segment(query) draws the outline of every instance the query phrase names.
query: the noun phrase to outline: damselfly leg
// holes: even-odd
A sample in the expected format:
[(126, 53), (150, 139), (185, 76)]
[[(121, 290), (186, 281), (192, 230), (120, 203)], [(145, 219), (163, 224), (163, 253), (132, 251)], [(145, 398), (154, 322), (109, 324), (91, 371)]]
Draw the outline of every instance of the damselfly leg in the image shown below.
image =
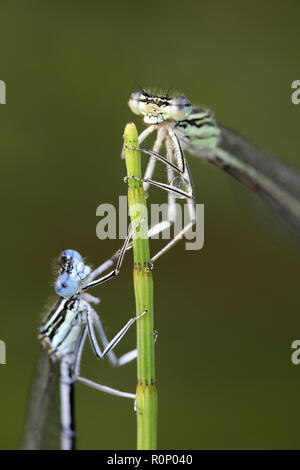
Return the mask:
[[(83, 349), (88, 335), (93, 351), (98, 359), (104, 359), (107, 355), (114, 366), (121, 366), (135, 359), (136, 357), (136, 350), (131, 351), (117, 358), (113, 352), (113, 350), (121, 340), (134, 322), (147, 313), (147, 309), (138, 316), (130, 319), (126, 324), (115, 336), (109, 343), (108, 341), (97, 313), (86, 303), (83, 300), (81, 307), (86, 309), (86, 322), (82, 318), (83, 324), (83, 329), (77, 343), (76, 348), (72, 353), (67, 353), (62, 356), (60, 362), (60, 399), (61, 407), (60, 411), (61, 421), (61, 450), (71, 450), (75, 448), (74, 400), (74, 384), (78, 381), (100, 391), (113, 395), (126, 398), (135, 399), (135, 394), (130, 393), (115, 389), (102, 384), (97, 383), (81, 376), (80, 371), (81, 360)], [(103, 349), (103, 353), (97, 340), (93, 325), (94, 322), (97, 327), (97, 331), (101, 327), (101, 334), (100, 338)]]
[[(135, 398), (135, 394), (129, 394), (97, 383), (90, 380), (86, 379), (80, 375), (81, 356), (87, 334), (89, 337), (93, 351), (97, 358), (102, 359), (107, 355), (113, 366), (121, 366), (135, 359), (137, 354), (136, 350), (133, 350), (123, 355), (118, 359), (112, 351), (122, 339), (134, 322), (146, 314), (148, 310), (146, 310), (136, 317), (131, 318), (126, 324), (115, 336), (108, 344), (100, 319), (95, 311), (91, 310), (90, 320), (88, 320), (87, 326), (79, 346), (74, 367), (74, 379), (85, 383), (88, 380), (90, 386), (98, 389), (103, 386), (106, 392), (123, 397)], [(104, 349), (102, 352), (96, 337), (93, 325), (94, 322), (98, 330), (101, 329), (101, 338), (102, 346)], [(103, 337), (104, 341), (102, 341)]]
[[(129, 242), (134, 232), (139, 226), (141, 221), (132, 227), (128, 234), (122, 247), (113, 257), (102, 264), (93, 272), (89, 276), (84, 286), (82, 286), (81, 290), (84, 291), (93, 287), (95, 287), (108, 281), (115, 277), (119, 274)], [(99, 275), (111, 266), (117, 257), (117, 261), (116, 268), (109, 273), (98, 279), (94, 279)]]

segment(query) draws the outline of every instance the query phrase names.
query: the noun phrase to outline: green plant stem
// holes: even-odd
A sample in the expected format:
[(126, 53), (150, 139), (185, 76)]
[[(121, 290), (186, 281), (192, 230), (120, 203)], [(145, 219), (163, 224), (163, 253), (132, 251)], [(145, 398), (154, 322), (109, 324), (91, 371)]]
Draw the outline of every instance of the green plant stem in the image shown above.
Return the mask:
[[(129, 210), (132, 226), (142, 221), (133, 235), (134, 269), (133, 273), (137, 316), (147, 309), (147, 313), (137, 321), (137, 389), (136, 393), (137, 405), (137, 450), (155, 450), (157, 438), (157, 395), (155, 375), (154, 346), (153, 303), (153, 285), (152, 272), (150, 268), (150, 254), (147, 233), (147, 209), (143, 183), (129, 177), (134, 176), (141, 179), (141, 160), (139, 151), (125, 148), (127, 174), (129, 178), (128, 199)], [(138, 147), (138, 134), (134, 123), (128, 123), (124, 134), (126, 146)]]

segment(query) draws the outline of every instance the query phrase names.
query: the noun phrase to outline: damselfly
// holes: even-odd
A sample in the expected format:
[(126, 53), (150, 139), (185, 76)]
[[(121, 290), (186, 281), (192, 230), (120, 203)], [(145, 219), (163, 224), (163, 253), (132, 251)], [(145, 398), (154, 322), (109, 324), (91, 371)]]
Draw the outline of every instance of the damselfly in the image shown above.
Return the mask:
[[(141, 148), (142, 152), (151, 156), (143, 179), (145, 191), (151, 184), (166, 190), (170, 192), (169, 199), (170, 212), (169, 223), (172, 223), (173, 214), (172, 207), (175, 194), (188, 198), (190, 206), (191, 223), (186, 226), (182, 232), (156, 255), (156, 258), (168, 249), (182, 237), (194, 222), (193, 201), (193, 187), (190, 173), (183, 152), (185, 150), (194, 155), (210, 162), (232, 175), (255, 192), (274, 208), (280, 216), (292, 224), (300, 232), (300, 174), (298, 170), (289, 167), (271, 158), (240, 134), (216, 122), (213, 113), (209, 110), (197, 106), (193, 107), (188, 99), (183, 96), (177, 96), (173, 98), (166, 96), (158, 96), (141, 90), (132, 94), (129, 101), (130, 108), (136, 114), (144, 116), (144, 122), (149, 126), (139, 135), (139, 146), (152, 132), (157, 131), (156, 139), (152, 150)], [(151, 179), (154, 171), (157, 159), (168, 166), (168, 176), (169, 184), (164, 184)], [(166, 158), (162, 157), (159, 153), (164, 141), (166, 148)], [(161, 225), (160, 229), (164, 229), (166, 225)], [(174, 176), (174, 170), (179, 176)]]
[[(136, 113), (144, 116), (144, 122), (150, 126), (142, 132), (139, 137), (139, 146), (153, 131), (157, 130), (157, 137), (152, 151), (141, 147), (141, 151), (151, 156), (143, 179), (145, 192), (148, 190), (149, 185), (153, 185), (168, 192), (168, 220), (162, 222), (151, 228), (151, 232), (158, 233), (167, 229), (174, 223), (176, 216), (176, 209), (175, 198), (181, 198), (187, 200), (189, 212), (189, 219), (182, 230), (162, 249), (152, 257), (151, 261), (153, 262), (180, 240), (183, 236), (187, 234), (196, 221), (196, 214), (193, 185), (191, 175), (177, 135), (175, 131), (175, 127), (177, 122), (188, 117), (191, 111), (191, 104), (184, 96), (178, 96), (172, 99), (164, 96), (151, 95), (143, 90), (132, 94), (129, 103), (131, 110)], [(168, 180), (170, 182), (167, 184), (153, 180), (152, 177), (157, 159), (167, 165)], [(160, 155), (159, 152), (164, 141), (167, 154), (166, 158)], [(153, 235), (149, 231), (149, 236)]]
[[(96, 389), (110, 394), (135, 400), (135, 394), (120, 391), (94, 382), (81, 376), (80, 371), (81, 358), (84, 345), (88, 336), (94, 353), (98, 359), (102, 359), (107, 356), (112, 365), (119, 366), (126, 364), (136, 358), (137, 352), (133, 350), (117, 358), (112, 350), (124, 336), (132, 324), (148, 311), (144, 311), (136, 317), (131, 318), (109, 343), (98, 315), (91, 305), (93, 303), (99, 304), (100, 300), (86, 292), (90, 288), (103, 284), (118, 275), (131, 237), (138, 223), (129, 233), (120, 251), (93, 271), (84, 262), (80, 254), (73, 250), (64, 250), (60, 257), (61, 271), (55, 283), (55, 289), (60, 298), (54, 307), (41, 325), (39, 337), (49, 357), (44, 352), (39, 362), (38, 379), (30, 405), (25, 434), (24, 449), (50, 448), (51, 431), (50, 427), (53, 422), (55, 410), (51, 410), (50, 395), (53, 380), (55, 375), (55, 370), (59, 364), (60, 406), (60, 433), (61, 449), (75, 449), (74, 402), (73, 404), (74, 383), (78, 381)], [(117, 261), (115, 269), (100, 278), (96, 278), (112, 266)], [(103, 352), (96, 337), (96, 330), (102, 344)]]

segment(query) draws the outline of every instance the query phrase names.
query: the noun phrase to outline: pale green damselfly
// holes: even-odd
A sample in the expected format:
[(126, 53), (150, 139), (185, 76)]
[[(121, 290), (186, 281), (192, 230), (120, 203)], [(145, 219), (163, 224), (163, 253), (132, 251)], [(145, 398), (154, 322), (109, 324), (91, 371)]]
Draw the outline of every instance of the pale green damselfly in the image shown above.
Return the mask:
[[(150, 157), (143, 180), (146, 191), (150, 184), (169, 191), (169, 225), (174, 222), (174, 213), (172, 209), (175, 197), (182, 197), (187, 199), (190, 207), (190, 222), (184, 228), (182, 232), (156, 255), (155, 259), (176, 243), (191, 227), (195, 223), (194, 198), (193, 183), (183, 151), (187, 152), (211, 163), (229, 173), (257, 194), (276, 210), (278, 214), (300, 232), (300, 173), (298, 169), (292, 168), (269, 156), (263, 151), (259, 149), (244, 136), (218, 123), (215, 119), (212, 111), (196, 106), (192, 106), (189, 100), (183, 96), (170, 97), (165, 95), (157, 95), (141, 90), (132, 94), (129, 101), (129, 105), (133, 113), (144, 116), (144, 122), (149, 126), (139, 135), (139, 146), (152, 132), (157, 131), (156, 139), (152, 149), (139, 148)], [(152, 179), (157, 159), (168, 166), (168, 184), (161, 183)], [(164, 230), (167, 225), (165, 223), (151, 229), (153, 233)], [(163, 142), (166, 147), (166, 158), (159, 154)]]

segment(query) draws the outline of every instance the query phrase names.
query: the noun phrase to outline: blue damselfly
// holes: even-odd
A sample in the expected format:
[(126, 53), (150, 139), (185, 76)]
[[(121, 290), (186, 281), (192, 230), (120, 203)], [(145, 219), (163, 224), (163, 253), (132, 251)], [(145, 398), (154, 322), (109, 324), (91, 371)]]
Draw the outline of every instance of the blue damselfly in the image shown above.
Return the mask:
[[(74, 384), (78, 381), (98, 390), (114, 395), (135, 400), (135, 394), (121, 391), (97, 383), (85, 378), (80, 375), (80, 365), (83, 348), (88, 336), (93, 351), (97, 358), (102, 359), (107, 356), (112, 365), (121, 366), (135, 359), (137, 354), (135, 349), (117, 358), (112, 350), (120, 341), (134, 322), (147, 312), (146, 310), (136, 317), (131, 318), (109, 343), (98, 315), (91, 304), (98, 304), (101, 300), (89, 294), (87, 290), (109, 281), (118, 275), (135, 226), (129, 233), (121, 249), (116, 254), (93, 271), (84, 262), (80, 254), (73, 250), (64, 250), (60, 257), (60, 274), (55, 283), (55, 289), (60, 298), (43, 322), (40, 328), (39, 338), (44, 348), (37, 366), (37, 378), (33, 387), (26, 425), (23, 449), (57, 448), (60, 434), (60, 448), (66, 450), (75, 449), (74, 398)], [(116, 268), (99, 278), (97, 277), (110, 268), (116, 261)], [(58, 415), (58, 403), (60, 401), (60, 414)], [(58, 400), (57, 394), (59, 384), (60, 395)], [(102, 346), (98, 344), (97, 333)]]

